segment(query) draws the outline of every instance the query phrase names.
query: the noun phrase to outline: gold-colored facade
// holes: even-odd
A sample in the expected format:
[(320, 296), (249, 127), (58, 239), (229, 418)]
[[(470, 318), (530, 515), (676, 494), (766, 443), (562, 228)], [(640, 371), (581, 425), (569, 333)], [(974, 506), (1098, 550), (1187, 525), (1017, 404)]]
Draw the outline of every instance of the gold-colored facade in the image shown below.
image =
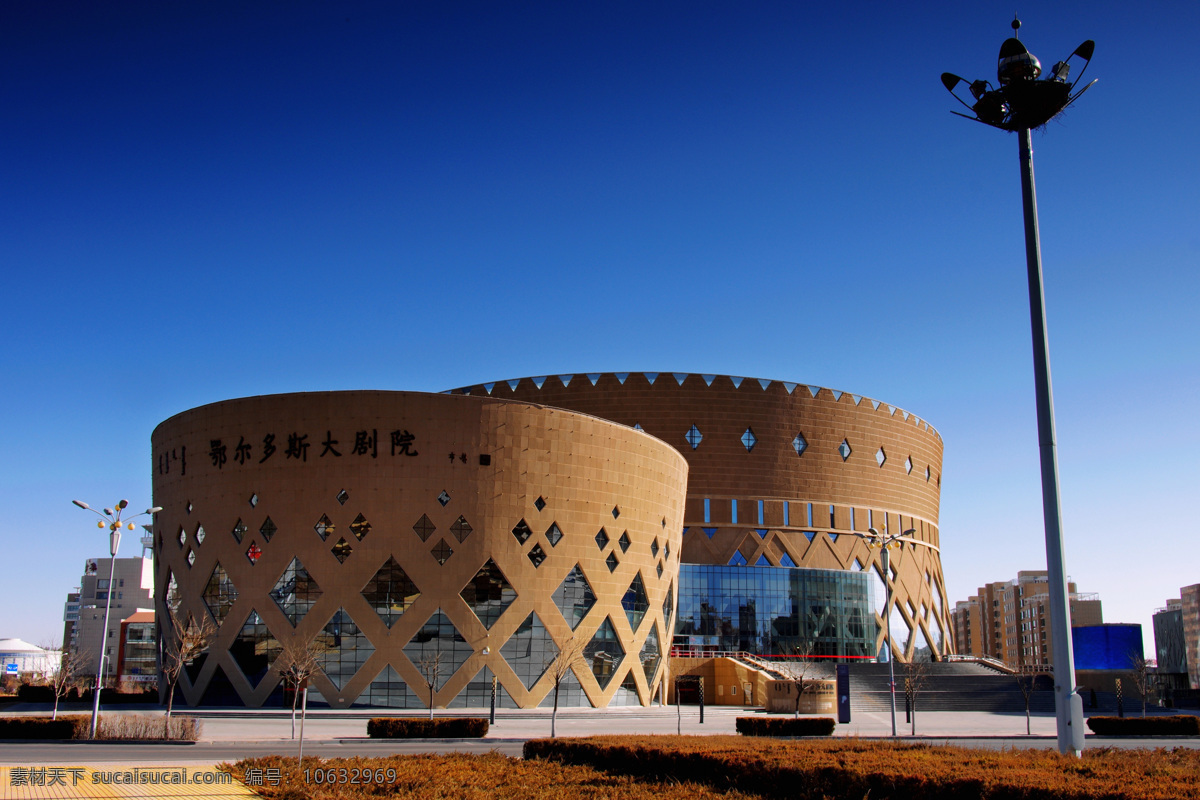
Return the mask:
[[(633, 372), (557, 375), (500, 381), (453, 389), (451, 394), (521, 400), (583, 412), (639, 428), (678, 449), (689, 463), (683, 556), (684, 563), (720, 565), (734, 564), (870, 571), (874, 578), (878, 649), (884, 647), (884, 579), (880, 554), (852, 532), (915, 530), (914, 537), (936, 548), (941, 545), (938, 524), (943, 444), (940, 435), (928, 422), (900, 408), (850, 393), (782, 381), (714, 375)], [(891, 552), (889, 582), (895, 599), (892, 616), (893, 648), (900, 660), (912, 659), (919, 650), (938, 658), (953, 651), (951, 624), (939, 551), (925, 546), (907, 545)]]
[(170, 607), (182, 618), (209, 615), (219, 626), (206, 655), (191, 665), (180, 683), (185, 701), (263, 705), (280, 700), (276, 662), (285, 645), (310, 642), (322, 668), (312, 685), (333, 708), (366, 705), (421, 708), (431, 702), (426, 687), (430, 663), (441, 662), (432, 701), (435, 706), (487, 705), (494, 675), (501, 705), (530, 707), (547, 702), (553, 685), (546, 667), (558, 652), (580, 642), (584, 658), (565, 685), (566, 704), (648, 704), (661, 688), (676, 604), (688, 463), (675, 450), (644, 432), (580, 413), (484, 397), (365, 391), (278, 395), (232, 400), (192, 409), (163, 422), (153, 433), (155, 526), (156, 603), (160, 621)]

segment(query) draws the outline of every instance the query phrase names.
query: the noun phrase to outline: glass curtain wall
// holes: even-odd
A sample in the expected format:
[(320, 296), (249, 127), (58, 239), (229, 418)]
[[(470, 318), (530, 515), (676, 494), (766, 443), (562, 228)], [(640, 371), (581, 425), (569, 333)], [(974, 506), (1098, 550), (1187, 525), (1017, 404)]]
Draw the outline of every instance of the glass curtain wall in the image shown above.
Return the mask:
[(874, 594), (869, 574), (861, 572), (791, 568), (682, 564), (674, 647), (701, 654), (724, 651), (740, 651), (763, 655), (801, 655), (874, 658), (875, 652)]

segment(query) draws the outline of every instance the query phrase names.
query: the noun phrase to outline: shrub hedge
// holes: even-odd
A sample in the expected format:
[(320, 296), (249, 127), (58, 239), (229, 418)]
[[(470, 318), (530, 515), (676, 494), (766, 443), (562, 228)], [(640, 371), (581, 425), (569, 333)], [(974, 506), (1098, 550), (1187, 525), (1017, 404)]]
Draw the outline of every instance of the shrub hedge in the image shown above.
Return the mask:
[(61, 740), (86, 738), (90, 730), (90, 717), (82, 715), (59, 715), (56, 721), (47, 716), (0, 717), (0, 739)]
[(1102, 798), (1109, 800), (1200, 800), (1200, 751), (1180, 748), (1170, 752), (1108, 749), (1086, 750), (1082, 758), (1066, 757), (1053, 750), (976, 750), (946, 746), (906, 745), (850, 739), (789, 741), (727, 736), (699, 737), (658, 736), (610, 737), (534, 740), (524, 746), (525, 757), (594, 768), (648, 780), (667, 780), (676, 775), (718, 789), (730, 789), (761, 797), (806, 800), (859, 800), (869, 798), (921, 798), (925, 800), (1009, 800), (1013, 798), (1059, 800)]
[(736, 733), (748, 736), (773, 736), (777, 737), (798, 736), (831, 736), (835, 729), (836, 720), (826, 717), (804, 717), (792, 718), (770, 717), (737, 717), (736, 722)]
[(1098, 716), (1088, 718), (1087, 725), (1096, 735), (1129, 736), (1191, 736), (1200, 735), (1200, 717), (1188, 715), (1153, 717), (1116, 717)]
[(378, 717), (368, 720), (367, 733), (370, 738), (480, 738), (486, 735), (489, 729), (488, 719), (482, 718), (447, 718), (427, 719), (384, 717)]
[[(101, 693), (101, 702), (108, 704), (131, 703), (159, 703), (158, 689), (135, 692), (123, 692), (112, 689), (103, 689)], [(22, 684), (17, 690), (17, 699), (22, 702), (35, 703), (54, 703), (53, 687)], [(86, 689), (82, 691), (71, 689), (62, 697), (60, 702), (91, 702), (94, 689)]]
[[(78, 714), (59, 714), (57, 720), (52, 720), (50, 716), (20, 716), (0, 717), (0, 739), (63, 740), (78, 739), (88, 739), (90, 734), (90, 715)], [(158, 715), (136, 714), (102, 714), (98, 721), (97, 738), (103, 740), (155, 741), (164, 739), (164, 718)], [(169, 723), (169, 740), (195, 741), (199, 739), (202, 729), (200, 721), (189, 717), (173, 716)]]

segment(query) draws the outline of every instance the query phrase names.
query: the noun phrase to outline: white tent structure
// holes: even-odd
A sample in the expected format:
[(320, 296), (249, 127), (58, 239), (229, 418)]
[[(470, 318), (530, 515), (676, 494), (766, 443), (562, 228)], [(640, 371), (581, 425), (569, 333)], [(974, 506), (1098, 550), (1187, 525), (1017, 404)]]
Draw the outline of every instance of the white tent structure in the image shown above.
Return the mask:
[(0, 639), (0, 674), (13, 677), (43, 674), (57, 670), (61, 664), (62, 652), (57, 650), (47, 650), (15, 638)]

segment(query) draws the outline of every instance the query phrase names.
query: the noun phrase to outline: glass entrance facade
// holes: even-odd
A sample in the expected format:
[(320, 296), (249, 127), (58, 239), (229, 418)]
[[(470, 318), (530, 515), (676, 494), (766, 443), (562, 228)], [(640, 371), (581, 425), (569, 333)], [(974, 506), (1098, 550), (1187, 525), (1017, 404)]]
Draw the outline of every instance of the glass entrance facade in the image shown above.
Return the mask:
[(870, 578), (867, 573), (820, 569), (680, 564), (679, 612), (674, 641), (674, 650), (699, 655), (727, 651), (739, 651), (762, 655), (874, 658), (877, 635)]

